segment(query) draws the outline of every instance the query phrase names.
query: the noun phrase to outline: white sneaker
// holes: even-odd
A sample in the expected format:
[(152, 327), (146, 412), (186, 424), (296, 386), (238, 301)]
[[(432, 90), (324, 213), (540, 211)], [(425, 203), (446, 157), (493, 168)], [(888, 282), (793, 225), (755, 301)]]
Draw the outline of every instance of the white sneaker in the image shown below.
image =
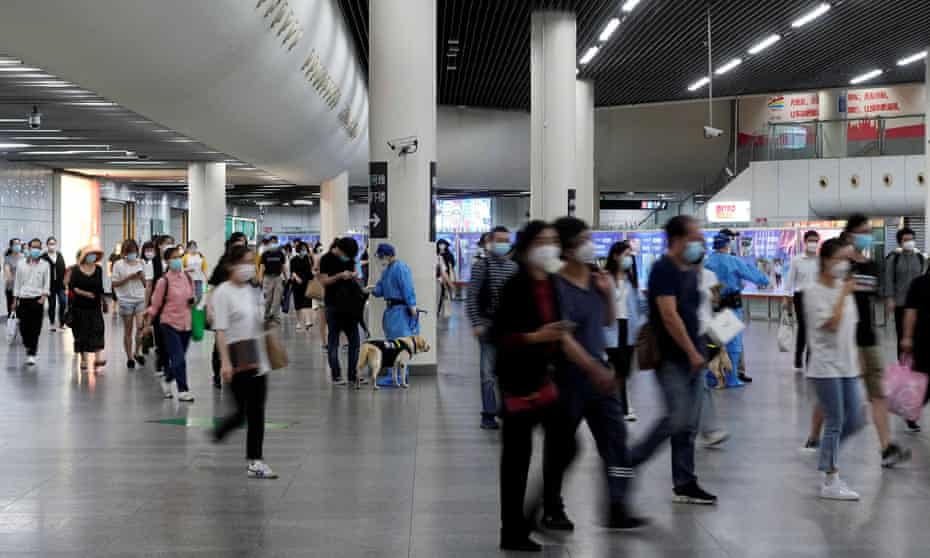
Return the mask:
[(722, 430), (717, 430), (710, 432), (700, 434), (700, 443), (706, 448), (710, 448), (717, 447), (729, 439), (729, 433)]
[(296, 331), (300, 332), (301, 331), (303, 330), (303, 326), (302, 324), (298, 322), (296, 325)]
[(837, 476), (832, 481), (825, 479), (821, 487), (820, 496), (823, 499), (850, 501), (857, 501), (861, 498), (858, 493), (849, 488), (845, 482)]
[(278, 476), (265, 462), (258, 460), (251, 462), (248, 467), (248, 477), (258, 479), (277, 479)]
[(35, 366), (36, 364), (36, 357), (34, 356), (27, 356), (26, 360), (25, 362), (27, 366)]
[(182, 402), (194, 402), (195, 398), (189, 391), (179, 392), (177, 399)]
[(174, 382), (170, 381), (162, 380), (161, 384), (163, 393), (165, 399), (169, 399), (173, 398), (173, 386)]

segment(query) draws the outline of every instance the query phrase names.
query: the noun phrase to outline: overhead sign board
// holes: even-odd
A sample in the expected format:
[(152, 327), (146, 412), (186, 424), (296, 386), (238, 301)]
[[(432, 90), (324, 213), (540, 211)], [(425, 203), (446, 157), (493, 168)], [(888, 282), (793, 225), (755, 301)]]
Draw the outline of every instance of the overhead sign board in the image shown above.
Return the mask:
[(369, 221), (369, 238), (387, 239), (388, 233), (387, 193), (388, 187), (388, 164), (384, 161), (371, 161), (370, 166), (369, 203), (370, 214)]
[(723, 201), (719, 202), (711, 202), (707, 204), (706, 214), (708, 222), (717, 223), (745, 223), (751, 221), (751, 203), (748, 201)]

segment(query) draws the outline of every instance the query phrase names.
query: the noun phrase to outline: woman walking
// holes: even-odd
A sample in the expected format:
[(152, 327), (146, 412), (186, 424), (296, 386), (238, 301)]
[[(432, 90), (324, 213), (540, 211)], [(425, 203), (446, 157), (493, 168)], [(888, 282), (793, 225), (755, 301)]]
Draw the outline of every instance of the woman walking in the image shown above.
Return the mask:
[(163, 395), (166, 399), (174, 397), (173, 389), (175, 382), (177, 389), (177, 400), (184, 402), (194, 402), (194, 397), (191, 393), (187, 382), (186, 353), (191, 338), (192, 322), (191, 312), (195, 302), (195, 294), (193, 280), (183, 271), (182, 252), (179, 247), (166, 249), (165, 256), (168, 270), (158, 281), (153, 289), (150, 306), (147, 311), (147, 329), (151, 327), (152, 322), (158, 320), (166, 354), (165, 376), (162, 380)]
[(205, 257), (199, 252), (197, 243), (193, 240), (188, 242), (185, 254), (182, 259), (184, 271), (190, 276), (194, 284), (195, 294), (195, 298), (198, 304), (204, 293), (206, 282), (207, 263)]
[[(328, 346), (327, 322), (325, 312), (325, 303), (323, 299), (318, 300), (312, 300), (311, 302), (318, 328), (320, 332), (321, 346), (326, 351)], [(314, 246), (313, 255), (313, 272), (315, 276), (319, 274), (320, 263), (324, 254), (324, 247), (318, 240)]]
[(617, 375), (620, 401), (625, 420), (629, 422), (637, 421), (637, 417), (629, 401), (627, 386), (627, 380), (631, 372), (632, 359), (638, 333), (643, 321), (635, 260), (632, 255), (632, 248), (628, 241), (613, 243), (609, 251), (605, 267), (614, 284), (614, 306), (616, 313), (616, 322), (610, 327), (604, 329), (607, 340), (607, 356)]
[(849, 277), (851, 247), (839, 239), (830, 239), (823, 244), (820, 254), (820, 271), (817, 280), (806, 289), (804, 305), (809, 334), (809, 361), (806, 374), (812, 381), (825, 421), (819, 452), (818, 469), (825, 474), (820, 491), (820, 498), (839, 500), (859, 500), (859, 494), (849, 488), (839, 475), (838, 456), (841, 442), (864, 426), (858, 353), (855, 336), (858, 315), (852, 295), (855, 289), (855, 281)]
[(294, 305), (297, 312), (297, 331), (305, 330), (309, 331), (312, 326), (312, 300), (306, 296), (307, 285), (314, 278), (313, 267), (313, 261), (309, 253), (309, 249), (306, 243), (298, 242), (295, 256), (290, 261), (290, 277), (289, 282), (292, 286)]
[(9, 317), (13, 314), (14, 304), (14, 289), (16, 270), (18, 266), (23, 259), (22, 250), (22, 244), (20, 238), (12, 238), (9, 242), (9, 246), (4, 256), (4, 262), (3, 273), (5, 285), (7, 316)]
[(221, 374), (224, 381), (230, 383), (236, 402), (236, 411), (221, 421), (214, 432), (214, 438), (218, 443), (245, 421), (247, 425), (247, 474), (249, 478), (262, 479), (274, 479), (278, 476), (263, 460), (263, 443), (265, 423), (265, 406), (267, 394), (267, 373), (270, 369), (264, 342), (263, 319), (264, 313), (261, 292), (251, 281), (255, 277), (254, 252), (246, 246), (233, 246), (227, 256), (229, 279), (216, 288), (210, 299), (210, 303), (216, 339), (221, 361)]
[(106, 363), (102, 355), (105, 344), (105, 328), (103, 314), (106, 310), (107, 302), (104, 296), (103, 270), (99, 263), (103, 257), (103, 252), (98, 248), (88, 246), (82, 249), (78, 255), (78, 264), (69, 269), (65, 278), (66, 287), (70, 290), (71, 325), (74, 341), (74, 353), (79, 355), (81, 371), (89, 370), (102, 374)]
[(123, 321), (123, 344), (127, 359), (127, 369), (134, 369), (137, 362), (141, 367), (146, 363), (142, 352), (142, 331), (144, 322), (146, 291), (146, 278), (143, 261), (139, 256), (139, 249), (135, 240), (127, 239), (122, 243), (123, 257), (113, 264), (112, 281), (114, 291), (117, 296), (118, 312)]

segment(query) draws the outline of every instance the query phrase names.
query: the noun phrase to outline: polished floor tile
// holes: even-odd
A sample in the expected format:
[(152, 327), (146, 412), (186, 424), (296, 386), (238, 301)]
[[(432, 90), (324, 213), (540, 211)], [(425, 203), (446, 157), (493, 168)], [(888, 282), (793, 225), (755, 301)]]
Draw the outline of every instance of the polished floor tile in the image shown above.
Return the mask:
[[(244, 432), (235, 433), (222, 446), (210, 443), (204, 425), (229, 409), (231, 393), (214, 391), (209, 382), (210, 343), (192, 343), (188, 362), (196, 403), (163, 400), (150, 366), (128, 372), (118, 345), (118, 323), (109, 318), (110, 364), (104, 376), (79, 375), (70, 349), (71, 333), (42, 333), (40, 367), (26, 369), (21, 347), (0, 346), (0, 460), (0, 556), (243, 558), (309, 556), (455, 558), (506, 555), (497, 551), (499, 433), (478, 430), (479, 393), (476, 346), (458, 314), (440, 328), (438, 377), (414, 377), (410, 390), (356, 391), (330, 387), (317, 333), (294, 333), (288, 320), (283, 332), (292, 366), (271, 376), (267, 420), (283, 427), (266, 433), (265, 456), (282, 477), (274, 481), (251, 481), (245, 476)], [(930, 445), (926, 435), (906, 435), (899, 420), (894, 420), (896, 437), (914, 448), (915, 461), (894, 471), (881, 470), (874, 428), (863, 431), (843, 448), (840, 459), (843, 474), (864, 497), (861, 503), (824, 502), (817, 498), (816, 458), (798, 453), (809, 423), (812, 393), (805, 381), (790, 371), (790, 359), (774, 347), (775, 324), (752, 322), (747, 337), (749, 371), (757, 381), (747, 388), (714, 393), (720, 422), (733, 436), (722, 450), (698, 450), (697, 467), (702, 484), (721, 498), (716, 508), (673, 505), (668, 447), (638, 471), (632, 499), (636, 510), (654, 521), (648, 529), (623, 535), (602, 529), (603, 471), (587, 429), (579, 430), (583, 449), (565, 484), (566, 506), (579, 528), (569, 536), (541, 535), (546, 557), (656, 556), (670, 558), (833, 557), (907, 558), (926, 555), (930, 542)], [(641, 420), (628, 426), (631, 439), (642, 437), (661, 409), (651, 374), (639, 373), (630, 380), (631, 397)], [(540, 442), (531, 473), (538, 478)], [(153, 422), (177, 418), (191, 426)]]

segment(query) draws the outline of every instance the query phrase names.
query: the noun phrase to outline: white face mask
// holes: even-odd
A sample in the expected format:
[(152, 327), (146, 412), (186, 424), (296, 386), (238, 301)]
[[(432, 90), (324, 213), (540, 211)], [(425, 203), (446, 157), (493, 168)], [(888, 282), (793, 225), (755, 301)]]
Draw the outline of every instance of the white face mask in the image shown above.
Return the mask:
[(594, 263), (596, 259), (594, 243), (591, 241), (586, 241), (575, 249), (575, 259), (582, 263)]
[(255, 266), (251, 264), (240, 264), (233, 267), (232, 272), (233, 277), (238, 281), (244, 283), (249, 281), (254, 278), (256, 273)]
[(902, 243), (902, 248), (906, 251), (910, 252), (915, 250), (916, 248), (916, 241), (912, 240), (909, 240)]
[(534, 266), (542, 269), (548, 273), (556, 273), (561, 269), (562, 263), (560, 259), (561, 252), (559, 246), (549, 245), (535, 247), (530, 250), (527, 256), (527, 262)]
[(806, 243), (807, 252), (810, 253), (816, 253), (819, 243), (816, 241), (811, 241)]
[(845, 260), (834, 265), (834, 266), (830, 271), (832, 276), (837, 279), (844, 279), (848, 276), (850, 269), (850, 262)]

